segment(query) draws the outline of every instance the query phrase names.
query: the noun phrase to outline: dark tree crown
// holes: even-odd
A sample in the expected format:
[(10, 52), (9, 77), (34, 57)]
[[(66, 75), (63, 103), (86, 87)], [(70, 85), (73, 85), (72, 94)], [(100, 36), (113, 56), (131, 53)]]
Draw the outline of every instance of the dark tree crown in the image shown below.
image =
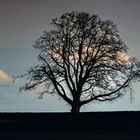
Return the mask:
[(127, 89), (131, 89), (131, 82), (139, 80), (140, 73), (139, 69), (140, 67), (140, 63), (136, 59), (129, 56), (127, 54), (128, 47), (125, 44), (120, 37), (116, 25), (112, 21), (108, 20), (104, 21), (100, 19), (97, 15), (91, 15), (87, 13), (83, 12), (73, 12), (64, 14), (59, 18), (52, 19), (52, 25), (54, 25), (54, 29), (48, 32), (44, 31), (44, 34), (35, 42), (34, 47), (40, 50), (38, 57), (40, 64), (30, 70), (26, 76), (29, 81), (25, 85), (23, 88), (25, 90), (29, 90), (34, 88), (41, 84), (45, 85), (46, 89), (42, 93), (40, 97), (45, 93), (56, 93), (72, 106), (72, 108), (76, 106), (80, 107), (85, 104), (95, 100), (102, 101), (111, 101), (125, 94)]

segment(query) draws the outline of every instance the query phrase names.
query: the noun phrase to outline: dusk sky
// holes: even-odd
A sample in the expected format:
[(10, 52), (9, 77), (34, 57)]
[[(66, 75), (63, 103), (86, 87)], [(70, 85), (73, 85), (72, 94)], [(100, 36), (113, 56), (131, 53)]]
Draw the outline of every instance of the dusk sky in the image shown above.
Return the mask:
[[(70, 110), (70, 106), (65, 102), (56, 96), (47, 96), (46, 94), (42, 100), (38, 99), (38, 94), (42, 87), (40, 87), (34, 91), (28, 92), (23, 92), (19, 93), (19, 88), (23, 83), (24, 81), (19, 79), (13, 84), (11, 76), (21, 75), (26, 73), (29, 68), (37, 64), (37, 51), (32, 46), (37, 38), (41, 36), (44, 30), (48, 31), (52, 29), (52, 25), (50, 25), (52, 18), (58, 17), (67, 12), (76, 11), (82, 11), (87, 12), (91, 14), (96, 14), (100, 16), (103, 20), (112, 20), (116, 24), (121, 37), (129, 48), (128, 55), (134, 56), (140, 60), (140, 0), (0, 0), (0, 112), (45, 112), (62, 112)], [(88, 105), (83, 106), (80, 111), (109, 111), (140, 110), (140, 83), (136, 83), (133, 85), (134, 91), (134, 99), (131, 104), (129, 93), (121, 98), (113, 102), (101, 103), (92, 102)]]

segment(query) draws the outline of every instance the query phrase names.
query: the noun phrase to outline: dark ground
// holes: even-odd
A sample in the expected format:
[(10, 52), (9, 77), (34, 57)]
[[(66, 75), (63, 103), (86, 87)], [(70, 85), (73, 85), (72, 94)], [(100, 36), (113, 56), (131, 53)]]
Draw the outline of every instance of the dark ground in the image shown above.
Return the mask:
[(81, 113), (77, 115), (75, 122), (72, 121), (72, 117), (70, 113), (0, 113), (0, 140), (29, 140), (27, 139), (34, 140), (46, 140), (50, 139), (65, 140), (140, 140), (140, 112), (94, 112), (92, 113)]

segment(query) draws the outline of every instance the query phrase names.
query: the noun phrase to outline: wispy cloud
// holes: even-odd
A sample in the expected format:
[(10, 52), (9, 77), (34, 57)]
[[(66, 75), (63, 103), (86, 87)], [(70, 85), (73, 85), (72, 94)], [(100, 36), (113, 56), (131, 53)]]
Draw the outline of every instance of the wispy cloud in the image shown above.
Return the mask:
[(45, 86), (43, 84), (39, 84), (41, 85), (38, 85), (36, 89), (31, 92), (31, 93), (33, 96), (37, 96), (41, 95), (41, 93), (45, 90)]
[(11, 76), (7, 74), (7, 73), (0, 69), (0, 83), (10, 83), (14, 82), (14, 78)]

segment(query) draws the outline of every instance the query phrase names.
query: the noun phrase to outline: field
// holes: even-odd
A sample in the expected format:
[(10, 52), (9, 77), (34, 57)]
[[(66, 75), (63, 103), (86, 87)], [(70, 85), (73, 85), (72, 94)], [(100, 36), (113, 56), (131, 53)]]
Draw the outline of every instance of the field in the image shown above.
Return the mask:
[(140, 140), (140, 112), (95, 112), (91, 113), (82, 113), (78, 114), (75, 121), (73, 122), (71, 118), (72, 118), (71, 114), (69, 113), (0, 113), (0, 139), (3, 140), (24, 140), (29, 139), (38, 140), (36, 139), (45, 140), (51, 139), (64, 140), (134, 140)]

